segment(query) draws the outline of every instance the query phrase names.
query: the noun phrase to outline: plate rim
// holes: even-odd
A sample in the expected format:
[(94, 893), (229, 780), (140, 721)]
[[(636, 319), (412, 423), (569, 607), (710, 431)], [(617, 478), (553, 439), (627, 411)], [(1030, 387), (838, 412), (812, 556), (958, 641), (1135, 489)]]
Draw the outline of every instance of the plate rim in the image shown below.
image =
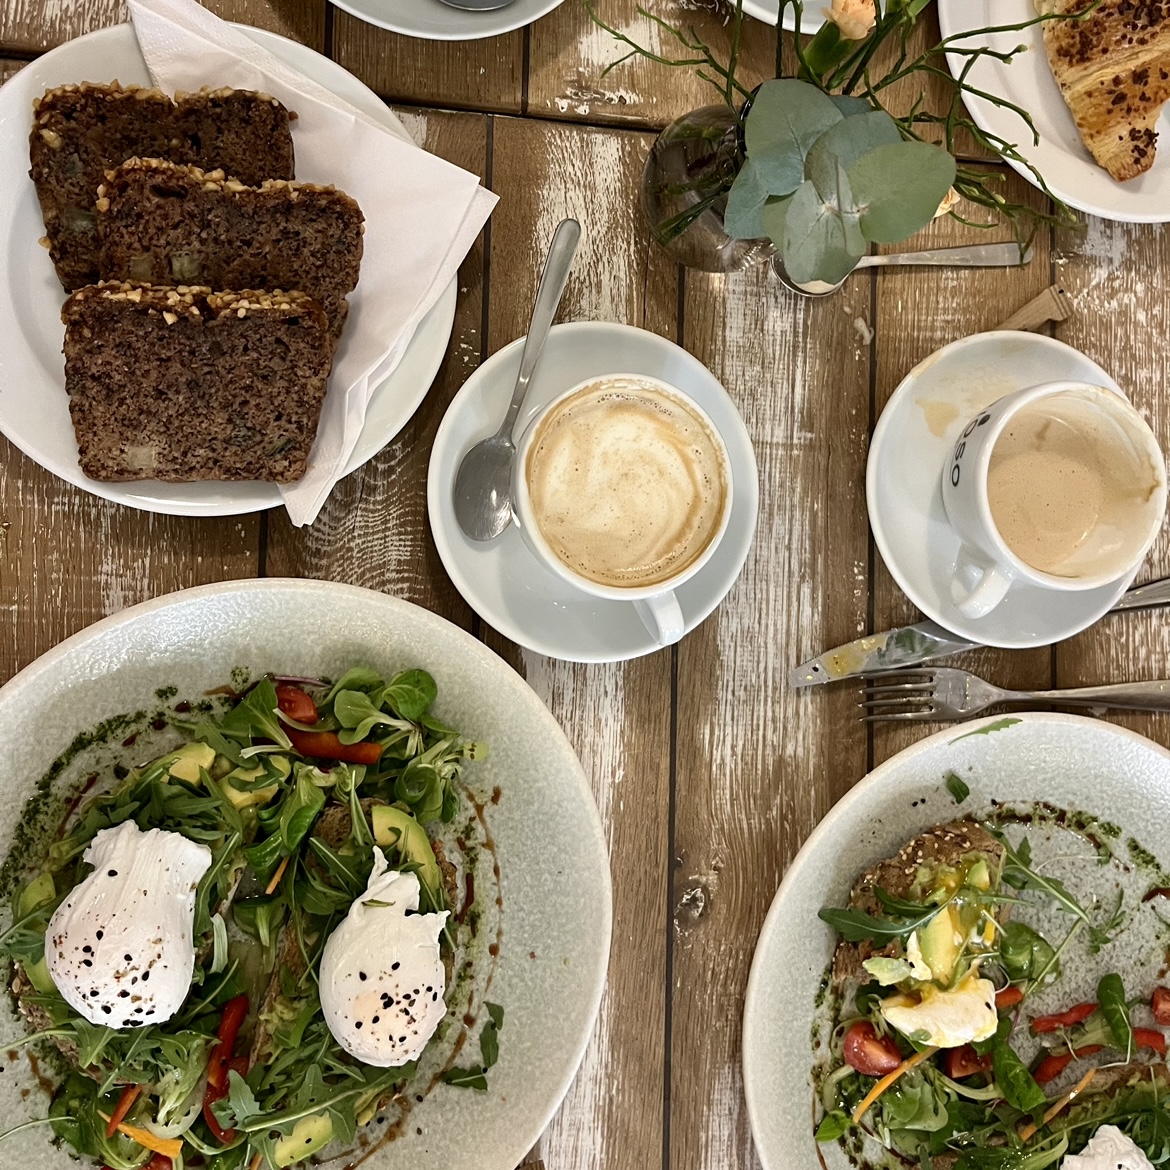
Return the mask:
[[(427, 469), (427, 510), (429, 527), (443, 566), (459, 594), (472, 610), (506, 637), (532, 652), (564, 661), (587, 663), (625, 662), (648, 656), (666, 648), (650, 639), (632, 652), (615, 655), (602, 652), (583, 654), (578, 650), (566, 655), (563, 648), (531, 636), (511, 623), (497, 624), (498, 615), (485, 616), (470, 599), (466, 587), (469, 578), (453, 552), (446, 524), (437, 524), (436, 519), (441, 513), (439, 460), (435, 457), (442, 439), (447, 441), (460, 403), (470, 398), (483, 371), (499, 364), (523, 344), (525, 336), (510, 341), (492, 354), (471, 373), (449, 404), (436, 432)], [(750, 432), (735, 401), (715, 373), (685, 348), (653, 331), (623, 322), (578, 320), (553, 324), (550, 334), (578, 331), (584, 333), (618, 330), (650, 339), (649, 343), (673, 348), (689, 363), (708, 377), (727, 398), (740, 422), (751, 467), (745, 468), (743, 485), (736, 479), (735, 501), (746, 493), (750, 496), (751, 522), (746, 533), (742, 554), (737, 554), (735, 570), (729, 576), (727, 588), (685, 630), (684, 637), (693, 632), (721, 605), (742, 574), (756, 539), (759, 511), (759, 466)]]
[(608, 840), (589, 778), (574, 747), (558, 720), (519, 672), (468, 631), (441, 615), (397, 596), (357, 585), (312, 578), (262, 577), (215, 582), (159, 595), (96, 621), (59, 642), (17, 672), (0, 687), (0, 707), (10, 695), (52, 674), (62, 660), (91, 643), (100, 641), (159, 611), (219, 598), (251, 594), (307, 595), (310, 601), (334, 600), (340, 591), (367, 604), (410, 615), (410, 619), (454, 635), (467, 655), (475, 658), (485, 670), (502, 671), (513, 678), (533, 719), (561, 741), (572, 764), (570, 771), (586, 812), (591, 838), (600, 859), (601, 935), (603, 942), (589, 969), (588, 1027), (582, 1029), (570, 1054), (563, 1076), (530, 1134), (526, 1131), (520, 1155), (538, 1141), (562, 1105), (579, 1072), (598, 1025), (602, 1000), (607, 987), (613, 934), (613, 883)]
[(982, 645), (1011, 649), (1028, 649), (1055, 644), (1087, 629), (1103, 618), (1131, 585), (1141, 567), (1120, 581), (1107, 607), (1095, 616), (1051, 639), (987, 637), (988, 630), (952, 629), (954, 623), (932, 604), (923, 605), (922, 591), (908, 579), (901, 566), (891, 555), (886, 529), (876, 510), (879, 453), (886, 442), (887, 433), (894, 424), (892, 405), (918, 377), (920, 370), (961, 349), (1013, 338), (1024, 338), (1039, 347), (1074, 355), (1096, 367), (1104, 376), (1107, 386), (1128, 397), (1112, 376), (1092, 358), (1057, 338), (1025, 331), (990, 330), (961, 337), (934, 350), (911, 368), (891, 393), (874, 428), (867, 456), (865, 482), (867, 516), (876, 547), (883, 563), (896, 584), (917, 609), (941, 626)]
[[(526, 27), (558, 8), (565, 0), (540, 0), (540, 10), (531, 15), (502, 20), (499, 24), (486, 24), (480, 29), (459, 33), (421, 32), (414, 28), (385, 19), (378, 19), (361, 10), (360, 0), (335, 0), (337, 7), (367, 24), (416, 39), (446, 42), (461, 42), (479, 40), (510, 33)], [(480, 15), (490, 18), (508, 9), (503, 7), (497, 10), (484, 12)], [(466, 16), (475, 17), (474, 12), (465, 12)]]
[[(764, 940), (773, 930), (783, 911), (782, 896), (799, 883), (801, 871), (857, 803), (906, 762), (930, 750), (941, 740), (955, 739), (957, 727), (968, 729), (959, 735), (975, 734), (1003, 716), (991, 715), (948, 726), (907, 746), (866, 773), (829, 809), (802, 844), (785, 869), (757, 935), (746, 988), (741, 1023), (741, 1051), (740, 1065), (750, 1132), (756, 1153), (765, 1170), (787, 1170), (778, 1162), (773, 1162), (761, 1146), (758, 1137), (766, 1103), (757, 1099), (752, 1078), (759, 1056), (750, 1037), (749, 1019), (760, 1011)], [(1024, 723), (1047, 725), (1070, 725), (1092, 729), (1143, 747), (1170, 762), (1170, 749), (1122, 725), (1093, 717), (1056, 712), (1015, 711), (1011, 715)]]
[[(1062, 189), (1062, 184), (1051, 182), (1048, 176), (1043, 176), (1051, 193), (1071, 207), (1086, 214), (1114, 222), (1156, 224), (1170, 222), (1170, 197), (1166, 199), (1167, 208), (1165, 212), (1130, 212), (1089, 202), (1077, 196), (1075, 190), (1068, 192)], [(951, 13), (961, 11), (957, 0), (938, 0), (938, 15), (941, 33), (944, 39), (967, 31)], [(975, 97), (970, 101), (964, 100), (964, 107), (981, 130), (996, 134), (989, 111), (996, 108), (985, 99)], [(1007, 158), (1007, 164), (1035, 188), (1042, 191), (1034, 176), (1026, 163)], [(953, 78), (962, 69), (965, 59), (946, 52), (947, 67)], [(1069, 153), (1070, 160), (1103, 171), (1090, 156), (1080, 159)], [(1124, 192), (1124, 185), (1114, 180), (1119, 192)]]
[[(278, 485), (261, 481), (219, 482), (218, 491), (240, 490), (240, 499), (203, 502), (198, 500), (171, 500), (135, 494), (129, 484), (142, 483), (166, 492), (167, 484), (154, 480), (111, 483), (86, 478), (79, 465), (61, 470), (47, 466), (26, 436), (17, 436), (0, 413), (0, 432), (22, 453), (49, 474), (93, 496), (152, 514), (203, 517), (245, 516), (284, 504)], [(401, 420), (395, 432), (386, 434), (368, 454), (358, 454), (363, 451), (362, 436), (338, 477), (338, 482), (369, 461), (401, 433), (426, 398), (448, 353), (458, 298), (458, 274), (454, 275), (430, 311), (419, 322), (402, 358), (408, 360), (416, 336), (433, 321), (446, 334), (443, 344), (419, 364), (426, 373), (417, 380), (415, 391), (400, 396)], [(325, 61), (330, 70), (340, 70), (367, 92), (404, 136), (410, 136), (392, 108), (349, 70), (306, 44), (263, 28), (231, 22), (232, 26), (271, 51), (274, 43), (292, 45), (292, 55), (305, 54)], [(95, 56), (107, 41), (121, 45), (127, 36), (136, 41), (132, 21), (119, 21), (66, 40), (29, 62), (26, 68), (52, 61), (54, 55), (76, 50), (78, 43), (96, 47)], [(30, 352), (15, 316), (9, 318), (23, 349)], [(375, 396), (396, 376), (398, 366), (376, 387)], [(0, 90), (15, 84), (25, 70), (19, 70)], [(49, 389), (64, 393), (63, 372), (59, 383), (54, 382)], [(0, 134), (4, 119), (0, 111)], [(7, 270), (7, 256), (2, 262)]]

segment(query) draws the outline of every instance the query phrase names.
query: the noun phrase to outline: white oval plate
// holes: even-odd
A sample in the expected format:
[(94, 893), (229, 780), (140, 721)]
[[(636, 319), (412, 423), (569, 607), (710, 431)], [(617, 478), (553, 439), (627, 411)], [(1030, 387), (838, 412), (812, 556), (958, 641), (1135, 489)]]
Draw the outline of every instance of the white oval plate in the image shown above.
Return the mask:
[[(24, 804), (57, 754), (68, 748), (74, 736), (119, 713), (159, 707), (156, 688), (175, 685), (180, 694), (195, 695), (228, 681), (234, 668), (320, 676), (366, 662), (386, 674), (417, 665), (434, 675), (439, 695), (435, 712), (466, 735), (489, 743), (488, 757), (467, 773), (468, 783), (482, 800), (498, 786), (502, 795), (485, 810), (501, 872), (503, 936), (490, 996), (506, 1009), (498, 1063), (490, 1072), (487, 1094), (440, 1085), (412, 1110), (403, 1135), (363, 1163), (369, 1170), (513, 1170), (541, 1134), (572, 1082), (596, 1018), (607, 967), (611, 920), (611, 889), (606, 844), (587, 779), (562, 731), (539, 699), (511, 668), (465, 631), (420, 608), (373, 591), (327, 582), (267, 578), (213, 585), (168, 595), (124, 611), (73, 636), (14, 677), (0, 693), (0, 855), (6, 855)], [(0, 1116), (7, 1125), (45, 1114), (47, 1101), (24, 1058), (0, 1077)], [(69, 1170), (78, 1164), (39, 1127), (5, 1140), (2, 1164), (33, 1170)], [(27, 1031), (6, 995), (0, 1005), (0, 1038), (13, 1040)]]
[(449, 6), (440, 0), (338, 0), (337, 6), (359, 19), (394, 32), (423, 39), (454, 41), (472, 40), (501, 35), (526, 26), (558, 7), (564, 0), (514, 0), (493, 11), (470, 11)]
[[(33, 184), (28, 178), (28, 138), (33, 100), (51, 86), (84, 80), (150, 85), (150, 79), (131, 25), (124, 23), (74, 39), (29, 63), (0, 90), (0, 246), (4, 247), (0, 280), (0, 430), (30, 458), (59, 477), (95, 495), (151, 512), (205, 516), (233, 515), (265, 509), (282, 503), (277, 485), (263, 482), (223, 483), (101, 482), (89, 479), (81, 471), (64, 382), (62, 306), (65, 296), (45, 249), (37, 242), (45, 231)], [(457, 291), (454, 279), (439, 301), (419, 325), (398, 367), (378, 388), (369, 405), (366, 423), (344, 474), (349, 474), (383, 448), (405, 425), (424, 398), (443, 359), (453, 324)], [(401, 123), (378, 97), (340, 66), (302, 45), (262, 30), (239, 26), (264, 48), (400, 134), (407, 135)]]
[[(439, 555), (448, 574), (467, 603), (500, 633), (534, 652), (565, 660), (588, 662), (622, 661), (661, 650), (640, 619), (632, 603), (595, 598), (566, 583), (537, 561), (513, 524), (492, 542), (474, 542), (462, 532), (454, 515), (453, 484), (463, 456), (477, 442), (496, 431), (515, 387), (524, 339), (519, 338), (495, 353), (471, 375), (451, 404), (437, 432), (428, 469), (428, 518)], [(743, 569), (754, 534), (758, 508), (758, 471), (751, 439), (733, 402), (713, 374), (691, 354), (654, 333), (623, 324), (604, 322), (572, 322), (552, 327), (515, 431), (518, 435), (543, 405), (585, 379), (617, 373), (640, 374), (667, 381), (693, 397), (712, 419), (728, 447), (734, 488), (731, 517), (723, 538), (708, 564), (676, 591), (688, 633), (706, 619), (727, 594)]]
[[(1030, 112), (1040, 139), (1037, 145), (1022, 118), (984, 98), (968, 98), (967, 107), (977, 126), (1017, 145), (1022, 156), (1038, 170), (1054, 194), (1072, 207), (1106, 219), (1135, 222), (1170, 222), (1170, 108), (1164, 110), (1159, 123), (1161, 148), (1150, 172), (1123, 184), (1113, 179), (1088, 153), (1049, 66), (1039, 24), (1022, 31), (1001, 33), (964, 42), (966, 47), (989, 46), (1005, 52), (1022, 43), (1029, 47), (1008, 63), (983, 56), (972, 69), (967, 79), (973, 87), (1002, 97)], [(944, 38), (985, 27), (1016, 24), (1035, 18), (1034, 0), (938, 0), (938, 13)], [(969, 58), (948, 53), (948, 65), (953, 75), (965, 67)], [(1028, 181), (1036, 184), (1029, 167), (1013, 161), (1011, 165)]]
[[(993, 734), (968, 734), (991, 721), (981, 720), (948, 729), (918, 743), (888, 760), (856, 785), (824, 818), (789, 866), (762, 928), (749, 977), (743, 1024), (743, 1072), (750, 1125), (764, 1170), (817, 1170), (817, 1150), (813, 1138), (810, 1034), (818, 989), (837, 940), (834, 931), (816, 918), (821, 907), (845, 904), (856, 877), (917, 834), (962, 814), (963, 809), (987, 810), (995, 799), (1021, 805), (1044, 800), (1060, 808), (1078, 808), (1113, 823), (1151, 848), (1160, 845), (1156, 827), (1170, 820), (1170, 752), (1135, 733), (1102, 721), (1057, 714), (1025, 714), (1018, 724)], [(950, 771), (958, 773), (972, 792), (960, 811), (942, 784)], [(835, 1145), (821, 1147), (833, 1170), (849, 1165)]]

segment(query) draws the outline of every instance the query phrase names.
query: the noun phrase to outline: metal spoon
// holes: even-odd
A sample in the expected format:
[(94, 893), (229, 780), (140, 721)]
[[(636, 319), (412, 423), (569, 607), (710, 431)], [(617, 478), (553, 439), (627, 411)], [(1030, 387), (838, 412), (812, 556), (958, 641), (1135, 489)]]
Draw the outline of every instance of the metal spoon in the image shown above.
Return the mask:
[(454, 507), (457, 520), (464, 533), (473, 540), (488, 541), (501, 534), (512, 521), (511, 498), (511, 472), (515, 449), (512, 433), (554, 317), (558, 309), (581, 234), (579, 222), (567, 218), (559, 224), (549, 248), (536, 297), (513, 396), (504, 419), (496, 434), (479, 442), (467, 452), (460, 465), (454, 485)]
[[(1028, 249), (1022, 258), (1017, 243), (1010, 242), (946, 248), (908, 253), (863, 256), (852, 271), (873, 267), (908, 266), (959, 267), (1012, 267), (1025, 265), (1032, 259), (1032, 250)], [(840, 289), (845, 281), (832, 285), (822, 282), (800, 284), (790, 278), (784, 268), (782, 258), (776, 253), (772, 261), (774, 271), (782, 283), (791, 290), (805, 296), (816, 297), (828, 295)]]

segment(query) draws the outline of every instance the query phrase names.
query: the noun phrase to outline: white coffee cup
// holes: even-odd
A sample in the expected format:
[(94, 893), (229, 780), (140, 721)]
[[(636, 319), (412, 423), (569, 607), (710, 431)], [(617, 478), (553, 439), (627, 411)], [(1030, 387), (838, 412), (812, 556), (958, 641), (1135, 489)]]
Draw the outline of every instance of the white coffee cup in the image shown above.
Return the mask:
[[(619, 373), (594, 377), (580, 383), (546, 404), (530, 421), (517, 444), (512, 481), (512, 504), (514, 517), (522, 535), (535, 557), (551, 572), (578, 590), (602, 599), (632, 602), (650, 633), (662, 647), (676, 643), (685, 633), (685, 620), (674, 591), (700, 571), (713, 556), (727, 528), (732, 508), (733, 489), (728, 450), (716, 426), (704, 410), (688, 395), (672, 385), (644, 375)], [(670, 572), (648, 584), (617, 584), (602, 582), (576, 570), (556, 552), (539, 523), (529, 482), (529, 465), (535, 441), (541, 437), (547, 419), (562, 416), (561, 408), (572, 399), (591, 397), (599, 386), (615, 394), (636, 397), (640, 391), (672, 401), (699, 424), (713, 451), (720, 477), (721, 506), (708, 519), (713, 521), (707, 542), (697, 554), (688, 556), (676, 572)]]
[(943, 471), (943, 499), (948, 519), (962, 541), (951, 583), (952, 599), (965, 616), (978, 619), (997, 607), (1015, 580), (1057, 591), (1089, 590), (1123, 579), (1137, 570), (1162, 526), (1167, 497), (1165, 461), (1153, 431), (1121, 393), (1071, 380), (1037, 385), (1005, 396), (975, 416), (963, 430)]

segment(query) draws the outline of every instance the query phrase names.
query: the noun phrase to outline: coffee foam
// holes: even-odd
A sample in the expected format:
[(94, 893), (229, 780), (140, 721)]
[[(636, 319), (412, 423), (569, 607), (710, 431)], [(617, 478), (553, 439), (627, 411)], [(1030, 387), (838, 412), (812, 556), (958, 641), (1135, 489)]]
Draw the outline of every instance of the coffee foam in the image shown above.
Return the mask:
[(632, 379), (599, 379), (564, 401), (542, 419), (528, 452), (525, 470), (531, 509), (543, 537), (555, 555), (574, 572), (599, 585), (630, 588), (661, 584), (685, 570), (705, 551), (719, 529), (727, 496), (728, 475), (720, 445), (705, 422), (681, 399), (652, 384)]
[(1007, 425), (992, 451), (988, 473), (988, 498), (993, 518), (1003, 540), (1020, 559), (1042, 572), (1069, 578), (1098, 576), (1123, 571), (1140, 547), (1149, 523), (1145, 514), (1161, 478), (1134, 437), (1112, 416), (1075, 391), (1045, 397), (1023, 408)]

